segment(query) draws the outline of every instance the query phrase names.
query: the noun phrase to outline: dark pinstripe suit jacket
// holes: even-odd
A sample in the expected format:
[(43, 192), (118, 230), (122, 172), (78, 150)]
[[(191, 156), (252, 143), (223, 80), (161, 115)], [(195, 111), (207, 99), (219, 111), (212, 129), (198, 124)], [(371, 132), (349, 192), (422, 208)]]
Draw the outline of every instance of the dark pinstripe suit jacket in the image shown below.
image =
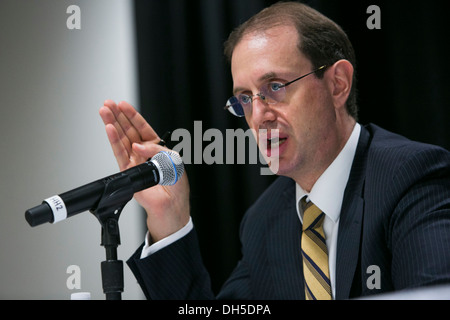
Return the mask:
[[(450, 153), (442, 148), (414, 142), (373, 125), (368, 125), (362, 129), (344, 198), (340, 216), (336, 267), (336, 299), (343, 299), (414, 287), (450, 282)], [(217, 298), (232, 299), (304, 299), (304, 290), (300, 250), (301, 226), (295, 208), (295, 184), (290, 178), (280, 177), (270, 186), (247, 212), (241, 224), (242, 258), (220, 292)], [(214, 299), (208, 274), (202, 263), (194, 229), (188, 235), (147, 258), (139, 260), (140, 247), (128, 262), (147, 297), (153, 299)]]

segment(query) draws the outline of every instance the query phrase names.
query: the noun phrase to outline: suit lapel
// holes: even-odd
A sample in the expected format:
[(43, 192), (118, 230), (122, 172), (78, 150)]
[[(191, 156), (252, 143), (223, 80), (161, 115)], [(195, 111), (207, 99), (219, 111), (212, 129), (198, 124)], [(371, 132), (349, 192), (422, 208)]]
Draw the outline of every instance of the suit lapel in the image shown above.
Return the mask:
[(295, 184), (292, 179), (288, 182), (282, 197), (282, 201), (283, 205), (271, 215), (268, 225), (267, 250), (268, 250), (269, 266), (273, 279), (275, 294), (276, 298), (285, 300), (294, 299), (304, 299), (303, 275), (300, 244), (301, 236), (301, 226), (295, 206)]
[(336, 264), (336, 299), (349, 299), (355, 274), (360, 257), (359, 258), (361, 239), (361, 232), (363, 219), (364, 205), (363, 193), (364, 189), (365, 176), (366, 156), (370, 138), (369, 132), (363, 127), (361, 127), (361, 133), (351, 171), (345, 192), (340, 216), (338, 236)]
[[(301, 255), (301, 226), (295, 206), (295, 182), (289, 179), (281, 196), (283, 205), (278, 209), (274, 210), (269, 219), (267, 226), (267, 236), (266, 247), (268, 252), (269, 270), (273, 278), (276, 299), (305, 299), (304, 292), (303, 271)], [(370, 133), (362, 126), (354, 161), (344, 195), (339, 225), (337, 249), (336, 272), (336, 299), (348, 299), (351, 291), (356, 269), (360, 258), (359, 256), (364, 207), (363, 195), (365, 178), (366, 152), (370, 141)]]

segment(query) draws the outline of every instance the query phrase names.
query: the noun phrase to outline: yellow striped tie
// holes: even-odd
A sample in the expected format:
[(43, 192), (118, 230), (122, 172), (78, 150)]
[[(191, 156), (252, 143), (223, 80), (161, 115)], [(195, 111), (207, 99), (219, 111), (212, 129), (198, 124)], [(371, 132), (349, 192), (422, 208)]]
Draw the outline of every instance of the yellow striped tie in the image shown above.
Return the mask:
[(303, 224), (303, 230), (301, 242), (302, 255), (303, 259), (303, 268), (305, 284), (305, 296), (307, 300), (328, 300), (332, 299), (328, 263), (328, 252), (325, 240), (324, 232), (322, 227), (325, 216), (323, 212), (311, 202), (307, 203), (302, 199), (301, 201), (304, 209)]

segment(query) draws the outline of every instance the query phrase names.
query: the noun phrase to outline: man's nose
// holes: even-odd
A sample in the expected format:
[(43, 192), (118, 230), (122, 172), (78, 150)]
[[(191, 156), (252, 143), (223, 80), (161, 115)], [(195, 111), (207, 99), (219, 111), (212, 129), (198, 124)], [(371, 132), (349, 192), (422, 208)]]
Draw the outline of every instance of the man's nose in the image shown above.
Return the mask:
[(257, 94), (259, 95), (255, 95), (252, 101), (252, 107), (253, 111), (252, 114), (254, 119), (253, 120), (260, 124), (261, 124), (268, 121), (273, 121), (276, 119), (276, 115), (272, 107), (265, 101), (261, 95), (262, 94)]

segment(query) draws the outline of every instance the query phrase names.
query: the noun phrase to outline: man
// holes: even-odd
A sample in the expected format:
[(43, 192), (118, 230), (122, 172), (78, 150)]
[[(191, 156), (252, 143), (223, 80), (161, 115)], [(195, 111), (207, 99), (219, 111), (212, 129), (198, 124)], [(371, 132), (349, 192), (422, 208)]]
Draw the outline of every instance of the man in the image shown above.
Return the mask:
[[(234, 97), (229, 100), (226, 107), (235, 115), (244, 116), (249, 126), (257, 132), (268, 130), (267, 141), (263, 141), (256, 135), (261, 151), (271, 157), (272, 147), (278, 147), (277, 172), (280, 176), (261, 196), (244, 216), (241, 227), (242, 258), (216, 298), (227, 299), (344, 299), (403, 289), (450, 282), (450, 153), (442, 148), (413, 142), (373, 125), (361, 126), (357, 121), (353, 49), (344, 32), (335, 23), (304, 4), (289, 2), (276, 4), (254, 16), (231, 34), (225, 50), (230, 59), (234, 86)], [(149, 299), (213, 299), (208, 273), (203, 265), (189, 211), (189, 186), (186, 175), (173, 187), (155, 187), (138, 193), (135, 197), (147, 212), (148, 233), (145, 244), (127, 261)], [(128, 103), (107, 101), (100, 111), (115, 155), (122, 170), (144, 161), (164, 148), (156, 144), (161, 140), (147, 122)], [(272, 139), (273, 132), (278, 132), (280, 138)]]

